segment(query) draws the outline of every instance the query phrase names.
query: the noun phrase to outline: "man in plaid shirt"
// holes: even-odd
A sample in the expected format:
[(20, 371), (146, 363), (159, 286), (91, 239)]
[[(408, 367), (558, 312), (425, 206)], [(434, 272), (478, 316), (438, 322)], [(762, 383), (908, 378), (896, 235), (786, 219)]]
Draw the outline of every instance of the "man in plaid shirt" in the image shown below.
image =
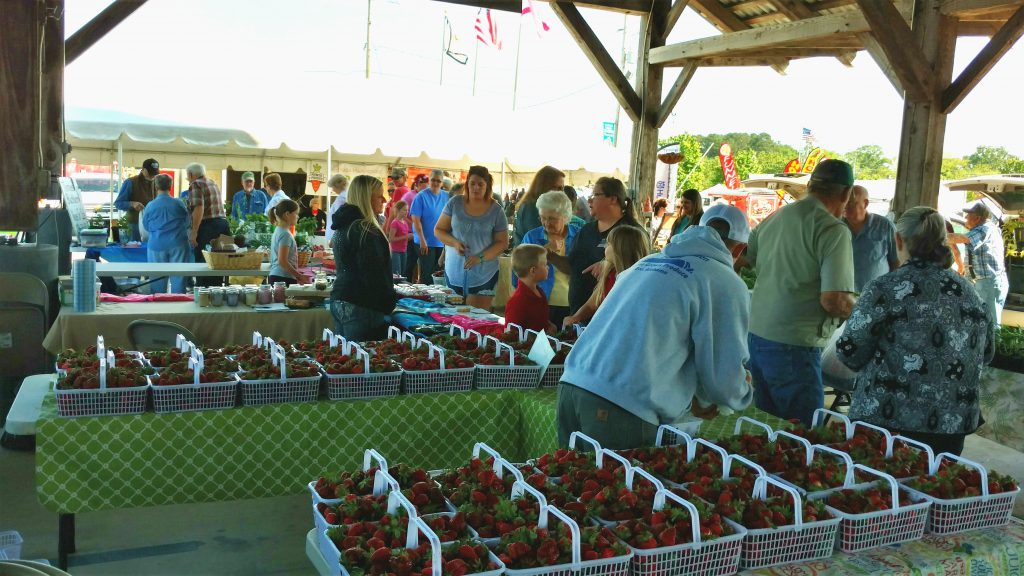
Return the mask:
[(966, 234), (948, 234), (948, 241), (953, 244), (966, 244), (969, 264), (967, 271), (968, 277), (974, 280), (976, 289), (985, 304), (996, 326), (1001, 325), (1001, 315), (1008, 293), (1008, 281), (1004, 264), (1005, 252), (1001, 229), (991, 218), (991, 212), (985, 204), (979, 201), (965, 211), (966, 223), (969, 230)]
[[(191, 212), (192, 224), (188, 239), (194, 250), (196, 262), (204, 262), (203, 251), (211, 241), (221, 235), (230, 235), (230, 227), (225, 213), (222, 195), (216, 183), (206, 177), (204, 164), (192, 163), (185, 168), (187, 178), (189, 182), (188, 203)], [(224, 278), (210, 277), (197, 277), (196, 286), (218, 286), (224, 282)]]

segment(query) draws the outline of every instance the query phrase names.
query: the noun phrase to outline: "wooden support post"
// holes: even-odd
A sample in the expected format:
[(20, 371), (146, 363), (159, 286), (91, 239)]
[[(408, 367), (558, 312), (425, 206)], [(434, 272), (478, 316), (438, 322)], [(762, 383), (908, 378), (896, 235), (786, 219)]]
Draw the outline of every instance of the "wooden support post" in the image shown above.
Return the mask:
[(941, 13), (941, 0), (918, 0), (913, 18), (914, 47), (910, 47), (921, 51), (931, 70), (933, 91), (929, 93), (930, 99), (924, 102), (905, 98), (900, 150), (897, 168), (897, 179), (893, 210), (898, 215), (910, 208), (918, 205), (937, 206), (946, 119), (941, 107), (941, 91), (950, 84), (956, 40), (956, 20)]
[(40, 42), (43, 5), (35, 0), (16, 0), (4, 3), (4, 12), (0, 22), (0, 94), (0, 109), (5, 117), (0, 122), (0, 163), (0, 230), (33, 229), (37, 226), (38, 170), (40, 165), (39, 136), (40, 69), (41, 65)]
[(636, 193), (635, 198), (642, 207), (644, 200), (653, 198), (655, 182), (658, 141), (658, 130), (657, 123), (662, 107), (661, 97), (663, 88), (664, 70), (661, 66), (651, 65), (648, 58), (650, 49), (664, 45), (664, 39), (657, 31), (665, 29), (664, 24), (670, 8), (668, 0), (654, 0), (651, 13), (641, 17), (640, 40), (638, 54), (636, 87), (642, 101), (640, 119), (635, 122), (630, 161), (630, 182)]
[(60, 186), (57, 179), (62, 175), (66, 150), (64, 136), (63, 96), (64, 92), (65, 52), (64, 0), (45, 0), (43, 28), (44, 34), (41, 69), (41, 80), (40, 133), (42, 156), (42, 169), (49, 173), (47, 198), (56, 199), (60, 197)]
[(148, 0), (115, 0), (66, 40), (66, 62), (70, 64), (130, 15), (144, 4)]
[(668, 12), (664, 24), (664, 28), (661, 32), (662, 40), (662, 44), (664, 44), (672, 30), (673, 30), (679, 18), (689, 3), (689, 0), (675, 0)]
[(577, 7), (568, 1), (550, 2), (551, 9), (563, 23), (614, 95), (631, 120), (637, 122), (641, 112), (641, 98), (633, 89), (615, 61), (582, 16)]
[(1001, 58), (1024, 34), (1024, 7), (1020, 7), (1013, 15), (999, 30), (982, 50), (943, 93), (942, 102), (942, 111), (947, 114), (952, 112)]
[(664, 100), (659, 108), (657, 116), (655, 120), (655, 128), (660, 129), (667, 120), (692, 78), (697, 69), (697, 65), (690, 65), (683, 68), (680, 72), (679, 76), (669, 91)]

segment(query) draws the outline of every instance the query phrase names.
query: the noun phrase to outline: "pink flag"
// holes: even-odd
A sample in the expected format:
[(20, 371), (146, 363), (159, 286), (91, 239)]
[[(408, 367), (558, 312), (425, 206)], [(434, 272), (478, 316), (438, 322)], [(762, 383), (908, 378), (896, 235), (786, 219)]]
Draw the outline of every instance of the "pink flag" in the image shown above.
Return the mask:
[(493, 17), (490, 9), (478, 12), (475, 27), (477, 40), (487, 46), (491, 46), (499, 50), (502, 50), (502, 43), (498, 35), (498, 28), (496, 20)]
[(523, 0), (522, 9), (522, 16), (530, 16), (533, 20), (537, 35), (540, 36), (544, 33), (549, 31), (550, 27), (537, 13), (532, 0)]

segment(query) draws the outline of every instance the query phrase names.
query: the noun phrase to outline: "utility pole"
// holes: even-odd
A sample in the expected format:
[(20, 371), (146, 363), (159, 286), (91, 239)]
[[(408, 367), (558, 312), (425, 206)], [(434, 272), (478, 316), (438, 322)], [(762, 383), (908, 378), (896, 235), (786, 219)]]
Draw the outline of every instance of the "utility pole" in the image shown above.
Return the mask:
[(367, 0), (366, 38), (365, 53), (365, 78), (370, 79), (370, 70), (371, 48), (370, 40), (371, 26), (371, 22), (372, 0)]
[(446, 39), (447, 23), (448, 21), (446, 13), (443, 20), (442, 30), (441, 57), (439, 85), (443, 85), (444, 67), (446, 56)]
[(517, 104), (517, 96), (519, 72), (519, 64), (522, 35), (522, 17), (520, 17), (517, 35), (517, 48), (515, 66), (513, 91), (512, 106), (512, 110), (515, 111)]
[[(626, 63), (626, 40), (628, 19), (628, 15), (624, 15), (624, 18), (622, 32), (622, 40), (620, 64), (620, 70), (625, 71)], [(617, 104), (614, 122), (614, 133), (613, 137), (614, 143), (614, 147), (618, 148), (619, 144), (619, 140), (618, 136), (621, 110), (621, 106)]]

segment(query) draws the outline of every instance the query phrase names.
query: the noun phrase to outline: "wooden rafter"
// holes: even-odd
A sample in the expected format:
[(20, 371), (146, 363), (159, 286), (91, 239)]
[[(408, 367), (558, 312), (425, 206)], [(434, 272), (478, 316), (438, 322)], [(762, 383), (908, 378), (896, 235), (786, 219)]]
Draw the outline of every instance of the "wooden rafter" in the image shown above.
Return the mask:
[(880, 46), (893, 70), (899, 78), (907, 97), (916, 102), (928, 102), (935, 98), (934, 80), (931, 67), (915, 39), (912, 30), (894, 5), (887, 1), (869, 0), (857, 0), (864, 17), (870, 25), (871, 34)]
[(652, 49), (650, 61), (653, 64), (668, 65), (678, 64), (695, 59), (728, 56), (730, 52), (773, 48), (832, 38), (838, 35), (845, 35), (868, 31), (869, 27), (863, 15), (858, 10), (846, 13), (816, 17), (798, 22), (791, 22), (736, 32), (730, 34), (708, 37)]
[(830, 10), (855, 4), (857, 0), (823, 0), (813, 5), (813, 9), (820, 13), (826, 10)]
[(565, 26), (612, 92), (619, 103), (633, 122), (639, 121), (642, 107), (640, 97), (629, 82), (577, 8), (572, 2), (564, 1), (550, 2), (552, 10)]
[(1012, 7), (1018, 7), (1024, 5), (1024, 0), (943, 0), (941, 10), (944, 14), (959, 16), (967, 14), (996, 10)]
[(784, 15), (792, 21), (800, 20), (813, 17), (814, 13), (803, 0), (772, 0), (772, 3), (778, 11)]
[[(580, 7), (612, 11), (635, 15), (646, 14), (650, 8), (650, 0), (580, 0), (575, 3)], [(522, 8), (522, 2), (518, 0), (442, 0), (448, 3), (515, 13), (520, 13)]]
[(745, 19), (743, 21), (752, 27), (761, 26), (792, 21), (792, 19), (788, 19), (784, 14), (776, 12), (760, 15)]
[(1024, 7), (1020, 7), (1013, 15), (999, 30), (988, 43), (952, 83), (945, 90), (942, 96), (942, 111), (947, 114), (953, 111), (1001, 58), (1024, 34)]
[(148, 0), (115, 0), (65, 41), (65, 66), (70, 64), (144, 4)]
[(896, 73), (890, 64), (886, 55), (877, 41), (869, 32), (857, 34), (865, 49), (875, 62), (897, 92), (902, 100), (904, 93), (901, 79)]
[(719, 0), (691, 0), (690, 5), (701, 14), (704, 18), (724, 32), (733, 32), (750, 29), (749, 25), (735, 15), (732, 11), (721, 4)]
[(761, 10), (765, 7), (772, 6), (771, 0), (749, 0), (736, 3), (729, 6), (729, 9), (736, 14), (749, 10)]
[(683, 68), (680, 72), (679, 76), (667, 94), (659, 109), (654, 123), (656, 128), (660, 129), (665, 123), (681, 97), (686, 88), (692, 79), (697, 69), (696, 65), (691, 65)]
[(704, 58), (693, 61), (693, 64), (702, 67), (771, 67), (781, 74), (784, 74), (788, 68), (790, 60), (783, 57), (736, 56), (719, 56), (721, 57)]
[(683, 12), (689, 3), (689, 0), (675, 0), (667, 13), (662, 34), (662, 40), (667, 39), (668, 36), (674, 28)]

